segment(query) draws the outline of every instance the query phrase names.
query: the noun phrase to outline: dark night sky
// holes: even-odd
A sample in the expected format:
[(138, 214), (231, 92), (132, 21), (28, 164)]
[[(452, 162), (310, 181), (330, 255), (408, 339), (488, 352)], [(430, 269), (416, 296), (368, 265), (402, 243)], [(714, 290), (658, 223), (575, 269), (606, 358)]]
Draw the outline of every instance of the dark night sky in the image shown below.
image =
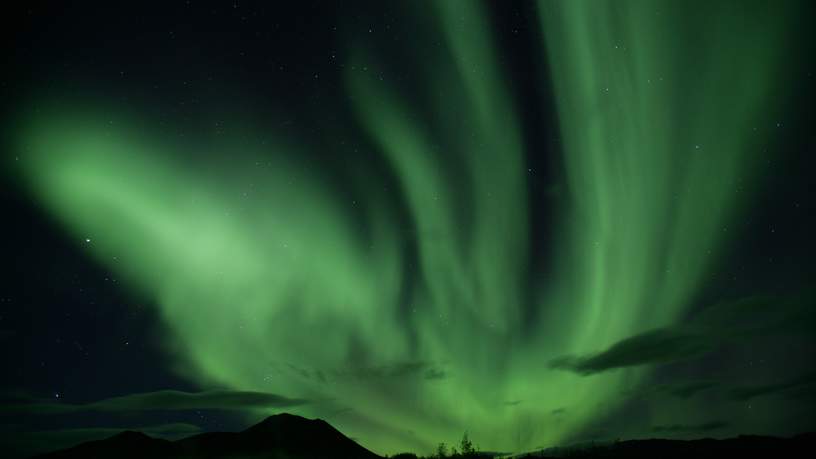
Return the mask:
[(593, 438), (729, 436), (746, 433), (789, 435), (815, 429), (816, 355), (814, 156), (814, 51), (810, 2), (581, 2), (458, 2), (30, 2), (2, 14), (5, 71), (0, 79), (3, 125), (0, 314), (0, 449), (17, 454), (60, 447), (132, 427), (170, 439), (201, 431), (239, 429), (280, 410), (325, 419), (378, 453), (427, 452), (439, 441), (453, 441), (465, 430), (486, 450), (518, 451)]

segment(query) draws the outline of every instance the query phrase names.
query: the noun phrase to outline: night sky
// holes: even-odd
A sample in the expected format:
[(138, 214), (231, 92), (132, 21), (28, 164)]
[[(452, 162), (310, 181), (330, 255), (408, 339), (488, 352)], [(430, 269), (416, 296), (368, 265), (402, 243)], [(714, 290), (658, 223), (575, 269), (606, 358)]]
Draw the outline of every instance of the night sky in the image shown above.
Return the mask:
[(816, 212), (814, 183), (816, 100), (814, 8), (809, 1), (555, 1), (525, 2), (429, 1), (269, 2), (32, 2), (4, 9), (2, 94), (0, 350), (0, 451), (21, 455), (134, 429), (171, 439), (203, 431), (238, 430), (279, 411), (322, 418), (376, 453), (430, 452), (438, 442), (456, 442), (465, 430), (482, 450), (511, 452), (592, 440), (653, 437), (688, 438), (762, 434), (787, 436), (816, 429)]

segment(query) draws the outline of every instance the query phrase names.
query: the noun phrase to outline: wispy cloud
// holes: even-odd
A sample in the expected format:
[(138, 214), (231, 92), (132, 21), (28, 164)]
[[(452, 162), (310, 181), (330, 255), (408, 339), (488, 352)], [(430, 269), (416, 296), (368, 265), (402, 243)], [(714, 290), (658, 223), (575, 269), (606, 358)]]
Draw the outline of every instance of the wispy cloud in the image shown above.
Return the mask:
[(657, 386), (656, 391), (658, 392), (665, 393), (678, 398), (688, 399), (700, 392), (716, 387), (722, 383), (711, 380), (698, 380), (674, 384), (666, 384)]
[(791, 394), (795, 396), (804, 393), (808, 393), (812, 395), (816, 395), (816, 374), (808, 374), (803, 376), (775, 383), (752, 385), (746, 385), (734, 388), (730, 392), (732, 399), (739, 401), (747, 401), (755, 398), (780, 394)]
[(261, 392), (221, 390), (214, 390), (194, 393), (171, 390), (163, 390), (155, 392), (138, 393), (105, 399), (91, 403), (81, 404), (57, 403), (50, 401), (27, 400), (23, 403), (6, 403), (0, 406), (0, 412), (57, 413), (64, 413), (90, 411), (123, 412), (157, 410), (196, 410), (209, 409), (236, 410), (254, 408), (282, 408), (298, 406), (310, 402), (304, 399), (290, 398), (279, 395)]
[(664, 328), (651, 331), (627, 338), (596, 354), (582, 357), (568, 356), (560, 357), (549, 362), (551, 368), (571, 371), (583, 375), (589, 375), (613, 369), (650, 364), (668, 363), (699, 356), (708, 352), (711, 348), (711, 343), (702, 335), (677, 330), (669, 328)]
[[(567, 355), (556, 358), (548, 362), (551, 368), (569, 371), (585, 376), (620, 368), (670, 363), (700, 357), (716, 349), (725, 343), (745, 343), (750, 338), (780, 334), (801, 333), (812, 335), (816, 329), (816, 296), (811, 291), (788, 297), (776, 297), (754, 296), (720, 303), (705, 309), (681, 325), (651, 330), (628, 337), (613, 344), (608, 348), (597, 353), (581, 356)], [(708, 387), (689, 387), (675, 395), (682, 397), (687, 393), (691, 395)]]

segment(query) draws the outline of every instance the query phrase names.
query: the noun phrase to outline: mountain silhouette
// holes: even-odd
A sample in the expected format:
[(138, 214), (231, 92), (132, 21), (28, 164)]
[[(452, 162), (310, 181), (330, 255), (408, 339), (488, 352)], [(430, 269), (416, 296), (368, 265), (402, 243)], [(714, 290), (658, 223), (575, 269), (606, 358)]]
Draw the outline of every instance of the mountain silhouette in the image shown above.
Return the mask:
[(36, 456), (37, 459), (83, 459), (90, 458), (133, 459), (137, 458), (166, 459), (220, 458), (283, 459), (323, 459), (327, 458), (350, 459), (375, 459), (380, 457), (347, 437), (323, 420), (306, 418), (289, 414), (278, 414), (267, 418), (261, 422), (241, 432), (218, 432), (204, 433), (174, 441), (153, 438), (140, 432), (126, 431), (103, 440), (87, 442), (71, 448)]
[[(261, 422), (241, 432), (213, 432), (199, 434), (175, 441), (153, 438), (141, 432), (126, 431), (103, 440), (86, 442), (71, 448), (36, 456), (31, 459), (143, 459), (373, 459), (383, 459), (346, 436), (321, 419), (309, 419), (290, 414), (278, 414), (267, 418)], [(536, 452), (512, 455), (513, 458), (644, 458), (741, 458), (816, 457), (816, 433), (807, 433), (788, 438), (748, 435), (725, 439), (672, 440), (660, 439), (629, 440), (569, 447), (552, 448)], [(469, 455), (452, 457), (492, 457), (494, 453), (476, 453)], [(414, 454), (406, 453), (394, 457), (417, 458)]]

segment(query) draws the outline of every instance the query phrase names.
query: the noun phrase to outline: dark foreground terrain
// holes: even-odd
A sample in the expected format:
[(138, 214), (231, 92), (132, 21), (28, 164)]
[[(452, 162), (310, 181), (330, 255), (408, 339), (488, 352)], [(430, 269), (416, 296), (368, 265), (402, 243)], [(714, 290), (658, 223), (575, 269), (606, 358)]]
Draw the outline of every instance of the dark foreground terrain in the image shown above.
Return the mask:
[(679, 459), (684, 458), (732, 458), (736, 459), (747, 458), (783, 458), (816, 457), (816, 433), (806, 433), (790, 438), (784, 438), (761, 436), (747, 436), (718, 440), (714, 439), (680, 440), (654, 439), (620, 441), (596, 446), (586, 446), (579, 448), (556, 448), (541, 452), (518, 455), (514, 458), (632, 458), (636, 459), (655, 458)]
[(88, 459), (92, 458), (109, 459), (183, 459), (205, 458), (256, 459), (315, 459), (330, 458), (353, 459), (373, 459), (381, 457), (356, 443), (322, 420), (312, 420), (289, 414), (280, 414), (272, 416), (242, 432), (221, 432), (203, 433), (175, 441), (153, 438), (140, 432), (126, 431), (104, 440), (94, 441), (81, 444), (72, 448), (36, 456), (37, 459)]
[[(138, 458), (161, 459), (216, 459), (374, 459), (380, 457), (348, 438), (323, 420), (312, 420), (289, 414), (272, 416), (242, 432), (221, 432), (205, 433), (174, 441), (153, 438), (140, 432), (127, 431), (103, 440), (87, 442), (71, 448), (36, 456), (35, 459), (134, 459)], [(728, 458), (773, 458), (816, 457), (816, 433), (808, 433), (789, 438), (746, 436), (722, 440), (706, 439), (684, 441), (656, 439), (623, 441), (575, 448), (555, 448), (539, 452), (511, 456), (517, 458), (692, 458), (705, 457)], [(490, 457), (487, 453), (446, 457)], [(418, 457), (407, 452), (394, 457), (409, 459)]]

